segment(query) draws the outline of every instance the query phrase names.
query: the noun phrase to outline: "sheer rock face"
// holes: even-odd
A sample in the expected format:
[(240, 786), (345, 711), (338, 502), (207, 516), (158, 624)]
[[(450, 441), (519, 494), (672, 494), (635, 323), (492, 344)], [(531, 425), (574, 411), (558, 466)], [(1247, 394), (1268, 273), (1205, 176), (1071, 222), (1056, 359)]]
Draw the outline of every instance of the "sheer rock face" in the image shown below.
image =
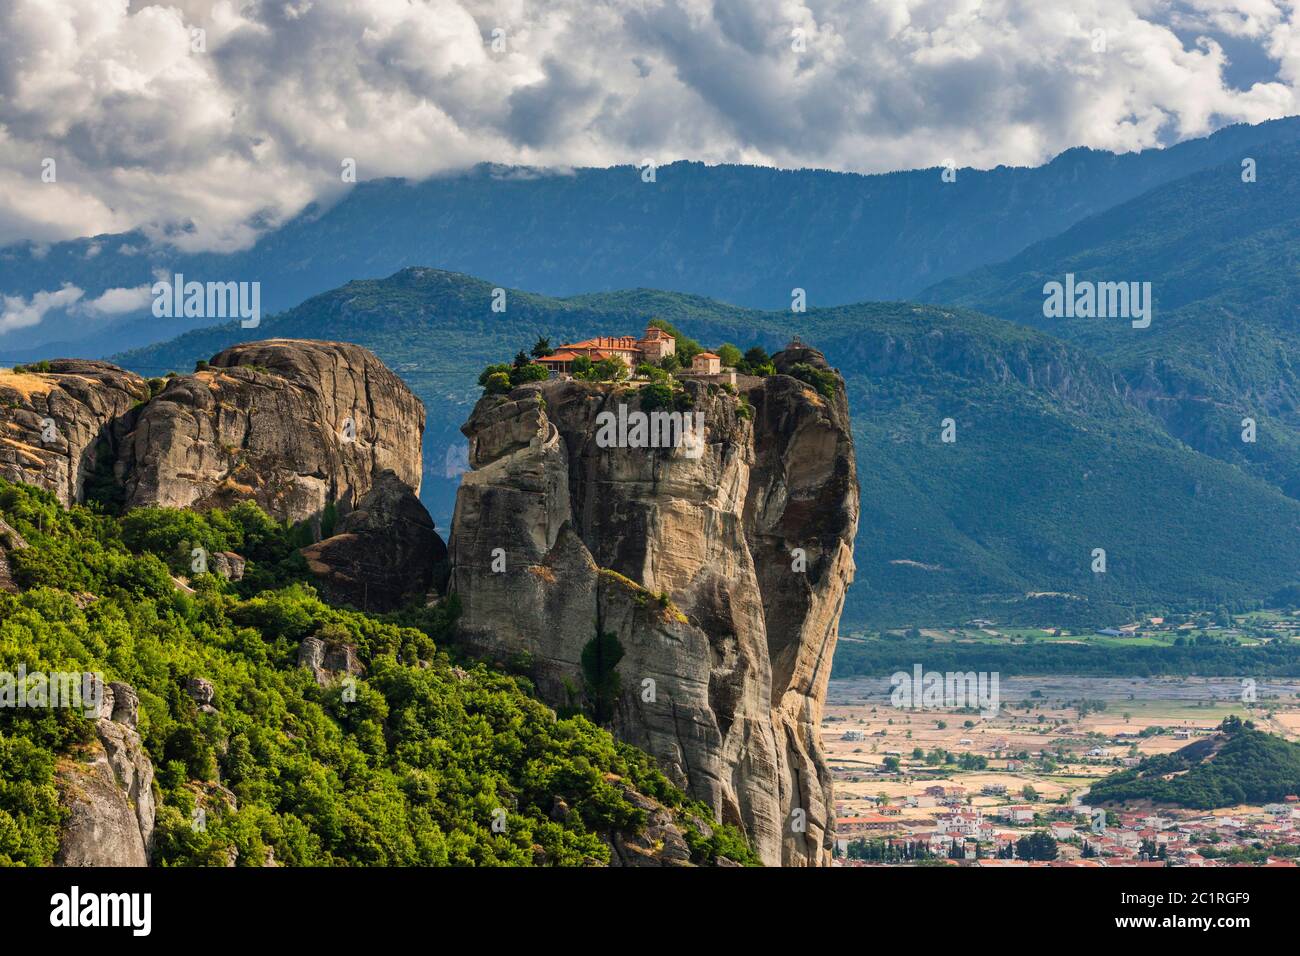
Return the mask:
[(98, 717), (95, 721), (95, 739), (75, 756), (60, 759), (55, 776), (66, 815), (60, 833), (60, 845), (54, 861), (59, 866), (148, 866), (152, 849), (157, 799), (153, 791), (153, 768), (137, 730), (138, 698), (130, 685), (114, 683), (105, 687)]
[[(853, 573), (852, 543), (857, 521), (857, 483), (842, 381), (833, 401), (785, 374), (768, 379), (746, 379), (742, 391), (753, 411), (747, 416), (738, 397), (688, 381), (707, 433), (703, 455), (690, 458), (685, 448), (600, 447), (597, 415), (639, 410), (638, 388), (558, 380), (525, 386), (506, 396), (484, 396), (463, 429), (470, 441), (470, 470), (462, 479), (451, 536), (452, 589), (463, 603), (462, 634), (480, 653), (505, 659), (529, 655), (540, 694), (559, 707), (583, 695), (582, 651), (598, 630), (618, 637), (620, 690), (610, 707), (614, 732), (655, 755), (669, 777), (712, 806), (719, 819), (743, 826), (765, 863), (809, 866), (828, 862), (834, 802), (817, 732), (843, 598)], [(796, 361), (825, 368), (821, 353), (806, 349), (776, 356), (777, 368), (791, 370)], [(803, 549), (807, 568), (795, 571), (793, 549)]]
[(421, 477), (421, 440), (425, 415), (423, 406), (402, 381), (365, 348), (345, 343), (277, 339), (242, 344), (215, 355), (206, 370), (171, 377), (153, 399), (147, 381), (105, 362), (52, 360), (48, 371), (0, 372), (0, 477), (53, 490), (65, 505), (85, 500), (88, 478), (116, 479), (123, 488), (126, 506), (209, 508), (252, 499), (276, 519), (315, 520), (332, 501), (345, 516), (370, 489), (376, 476), (388, 468), (417, 493)]
[(0, 477), (42, 487), (54, 492), (64, 506), (83, 500), (86, 482), (98, 468), (109, 475), (116, 455), (133, 424), (136, 406), (149, 398), (149, 385), (137, 375), (100, 361), (61, 359), (42, 364), (48, 371), (0, 372)]
[(435, 568), (446, 560), (446, 547), (436, 532), (434, 522), (412, 490), (391, 469), (378, 476), (374, 486), (339, 526), (337, 533), (302, 550), (303, 555), (328, 600), (371, 611), (385, 612), (426, 596), (434, 582)]
[(208, 369), (171, 379), (161, 393), (142, 409), (119, 466), (128, 504), (194, 508), (223, 507), (251, 498), (272, 516), (296, 521), (319, 518), (327, 503), (334, 502), (345, 515), (372, 486), (373, 476), (389, 468), (417, 492), (420, 480), (420, 445), (425, 409), (409, 389), (368, 350), (352, 344), (296, 340), (270, 340), (239, 345), (215, 355)]

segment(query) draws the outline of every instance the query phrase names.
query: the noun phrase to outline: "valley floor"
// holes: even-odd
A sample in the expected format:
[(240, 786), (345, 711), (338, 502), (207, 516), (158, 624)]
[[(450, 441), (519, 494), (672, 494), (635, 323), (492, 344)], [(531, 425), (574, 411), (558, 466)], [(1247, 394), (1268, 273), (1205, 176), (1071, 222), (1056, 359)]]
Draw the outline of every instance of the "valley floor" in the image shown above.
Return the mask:
[[(998, 713), (986, 717), (975, 709), (905, 709), (892, 705), (889, 678), (832, 679), (821, 730), (835, 785), (838, 866), (879, 865), (883, 860), (845, 857), (880, 857), (883, 847), (906, 848), (946, 863), (952, 855), (979, 866), (1070, 865), (1080, 866), (1185, 865), (1295, 865), (1294, 848), (1300, 841), (1300, 802), (1293, 796), (1281, 804), (1201, 811), (1135, 806), (1112, 808), (1102, 834), (1094, 832), (1093, 812), (1085, 797), (1092, 782), (1149, 756), (1171, 752), (1212, 733), (1229, 714), (1252, 720), (1261, 730), (1300, 741), (1300, 680), (1260, 680), (1254, 688), (1254, 702), (1244, 702), (1241, 678), (1102, 678), (1055, 676), (1001, 679)], [(1035, 832), (1046, 832), (1056, 841), (1057, 857), (1051, 862), (996, 859), (996, 854)], [(979, 843), (979, 859), (969, 859)], [(1154, 846), (1156, 860), (1145, 860)]]

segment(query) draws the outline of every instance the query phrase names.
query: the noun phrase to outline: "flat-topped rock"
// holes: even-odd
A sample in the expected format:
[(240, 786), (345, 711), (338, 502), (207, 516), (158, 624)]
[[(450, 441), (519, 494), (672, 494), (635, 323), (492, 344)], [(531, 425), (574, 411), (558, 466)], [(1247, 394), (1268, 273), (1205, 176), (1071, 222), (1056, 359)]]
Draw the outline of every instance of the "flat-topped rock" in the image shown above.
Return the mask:
[(327, 504), (335, 503), (345, 515), (371, 489), (375, 475), (390, 469), (417, 492), (421, 475), (420, 442), (424, 424), (424, 407), (404, 383), (367, 349), (346, 343), (278, 339), (243, 344), (221, 352), (196, 373), (174, 377), (141, 411), (120, 462), (127, 504), (194, 508), (227, 507), (241, 500), (252, 500), (274, 517), (296, 521), (319, 519)]

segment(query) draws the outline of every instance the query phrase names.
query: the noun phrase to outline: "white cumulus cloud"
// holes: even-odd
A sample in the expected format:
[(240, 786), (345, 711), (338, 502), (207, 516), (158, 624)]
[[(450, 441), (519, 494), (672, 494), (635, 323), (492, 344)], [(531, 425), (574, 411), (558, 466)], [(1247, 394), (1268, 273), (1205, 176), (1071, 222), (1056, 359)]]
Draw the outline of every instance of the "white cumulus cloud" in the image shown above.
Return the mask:
[[(328, 200), (345, 188), (340, 175), (345, 160), (355, 160), (358, 177), (424, 176), (484, 162), (565, 167), (689, 159), (874, 171), (936, 165), (952, 157), (959, 165), (1034, 164), (1076, 144), (1125, 151), (1166, 144), (1236, 122), (1255, 122), (1299, 112), (1300, 34), (1293, 0), (834, 0), (175, 0), (0, 0), (0, 242), (57, 239), (139, 228), (189, 249), (238, 248), (315, 199)], [(1256, 62), (1248, 82), (1234, 77), (1244, 50)], [(53, 182), (41, 177), (53, 159)]]
[(83, 290), (70, 284), (64, 284), (60, 289), (51, 291), (39, 291), (29, 298), (21, 296), (0, 296), (0, 333), (39, 324), (50, 311), (69, 308), (79, 301), (83, 295)]
[(90, 313), (100, 315), (116, 315), (144, 309), (150, 306), (153, 298), (148, 284), (132, 288), (110, 288), (94, 299), (86, 301), (81, 306)]

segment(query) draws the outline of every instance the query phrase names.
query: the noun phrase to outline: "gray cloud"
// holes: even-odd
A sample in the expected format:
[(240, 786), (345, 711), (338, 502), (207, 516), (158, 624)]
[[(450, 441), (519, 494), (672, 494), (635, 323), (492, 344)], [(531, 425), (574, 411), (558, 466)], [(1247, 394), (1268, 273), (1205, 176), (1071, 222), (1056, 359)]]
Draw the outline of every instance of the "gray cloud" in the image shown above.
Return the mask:
[[(1036, 164), (1076, 144), (1125, 152), (1205, 134), (1222, 124), (1295, 114), (1300, 83), (1300, 43), (1294, 4), (1278, 0), (883, 0), (474, 0), (171, 0), (0, 0), (0, 242), (54, 239), (139, 228), (189, 248), (234, 249), (314, 200), (338, 194), (343, 159), (356, 159), (359, 178), (430, 175), (484, 161), (567, 167), (683, 158), (871, 171), (934, 165), (950, 158), (962, 165)], [(56, 160), (57, 181), (41, 182), (42, 160)], [(193, 51), (195, 29), (206, 31), (203, 52)], [(1092, 49), (1097, 30), (1105, 31), (1105, 52)], [(8, 321), (30, 321), (30, 302)]]

